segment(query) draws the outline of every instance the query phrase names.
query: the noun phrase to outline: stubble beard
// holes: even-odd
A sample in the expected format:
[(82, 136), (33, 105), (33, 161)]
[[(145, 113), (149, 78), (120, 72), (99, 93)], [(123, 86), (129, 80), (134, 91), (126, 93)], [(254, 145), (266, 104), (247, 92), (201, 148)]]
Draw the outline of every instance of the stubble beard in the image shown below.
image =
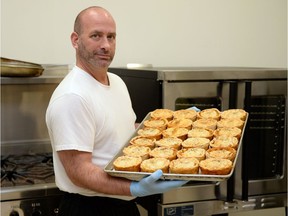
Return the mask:
[(110, 59), (109, 60), (105, 59), (106, 60), (100, 59), (99, 60), (98, 55), (101, 54), (106, 54), (105, 51), (98, 50), (91, 52), (89, 52), (83, 44), (79, 44), (79, 47), (78, 52), (79, 56), (82, 60), (80, 61), (85, 62), (87, 62), (94, 67), (107, 68), (108, 68), (111, 63), (113, 59), (114, 55), (110, 55)]

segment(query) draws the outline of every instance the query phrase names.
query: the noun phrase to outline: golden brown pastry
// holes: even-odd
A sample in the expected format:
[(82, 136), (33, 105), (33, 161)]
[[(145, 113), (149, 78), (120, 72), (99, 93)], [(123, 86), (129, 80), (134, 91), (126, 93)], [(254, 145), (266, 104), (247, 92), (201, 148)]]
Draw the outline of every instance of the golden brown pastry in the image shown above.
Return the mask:
[(236, 137), (228, 136), (218, 136), (214, 138), (213, 139), (210, 143), (210, 147), (214, 148), (215, 147), (230, 147), (236, 149), (238, 148), (238, 144), (239, 142), (237, 138)]
[(142, 136), (147, 138), (154, 139), (158, 140), (162, 138), (162, 131), (160, 129), (156, 128), (142, 128), (144, 129), (139, 129), (138, 131), (138, 135)]
[(239, 119), (221, 119), (221, 120), (217, 122), (217, 128), (228, 127), (237, 127), (242, 130), (244, 125), (244, 121)]
[(185, 148), (201, 148), (205, 150), (207, 150), (209, 146), (210, 142), (210, 140), (206, 138), (200, 137), (191, 137), (189, 138), (188, 138), (182, 142), (182, 147)]
[(139, 172), (140, 170), (140, 165), (142, 161), (141, 157), (123, 156), (119, 156), (113, 163), (114, 169), (120, 171), (126, 171)]
[(162, 132), (163, 137), (176, 137), (182, 140), (184, 140), (188, 137), (187, 136), (189, 130), (185, 128), (168, 128)]
[(147, 172), (152, 173), (157, 170), (161, 169), (163, 172), (164, 173), (168, 173), (169, 171), (169, 167), (170, 161), (168, 159), (164, 158), (152, 158), (145, 160), (141, 163), (140, 168), (141, 168), (141, 172)]
[(206, 158), (215, 158), (228, 159), (232, 161), (233, 162), (236, 156), (236, 150), (234, 148), (228, 147), (214, 147), (216, 148), (211, 148), (206, 151)]
[(165, 158), (171, 161), (172, 160), (176, 159), (177, 155), (177, 150), (175, 148), (161, 147), (157, 147), (152, 150), (151, 151), (149, 154), (151, 158)]
[(149, 158), (149, 154), (151, 150), (149, 147), (133, 145), (132, 145), (125, 147), (123, 150), (123, 154), (126, 155), (136, 157), (141, 157), (143, 161), (144, 160)]
[(226, 175), (230, 173), (232, 169), (232, 163), (231, 161), (227, 159), (209, 158), (201, 161), (200, 160), (199, 166), (202, 174), (217, 175)]
[(191, 130), (192, 126), (192, 122), (194, 122), (190, 119), (186, 119), (183, 118), (179, 119), (174, 119), (168, 122), (167, 126), (169, 127), (167, 128), (179, 128), (177, 127), (185, 128), (189, 130)]
[(207, 139), (211, 140), (213, 137), (213, 133), (214, 131), (210, 129), (206, 128), (192, 128), (188, 133), (188, 138), (193, 137), (207, 138)]
[(214, 108), (207, 108), (209, 109), (205, 109), (199, 112), (198, 113), (198, 118), (213, 119), (217, 120), (217, 122), (220, 118), (221, 113), (218, 109)]
[(181, 147), (182, 140), (180, 138), (174, 137), (165, 137), (155, 142), (155, 145), (158, 147), (167, 147), (171, 148), (180, 149)]
[(156, 139), (154, 138), (151, 139), (151, 138), (144, 137), (140, 136), (136, 136), (134, 137), (130, 140), (130, 144), (132, 145), (143, 146), (150, 147), (148, 148), (153, 149), (155, 147), (155, 143)]
[(192, 127), (195, 128), (203, 128), (208, 129), (206, 128), (213, 130), (215, 130), (217, 126), (217, 120), (214, 119), (202, 118), (200, 119), (199, 119), (193, 122), (193, 123)]
[(152, 128), (157, 128), (161, 130), (165, 130), (167, 127), (168, 122), (167, 119), (148, 119), (150, 120), (145, 120), (143, 123), (145, 127)]
[(174, 111), (173, 117), (175, 118), (173, 119), (181, 119), (183, 118), (188, 119), (192, 119), (190, 120), (195, 121), (197, 117), (197, 112), (195, 110), (191, 109), (187, 110), (189, 109), (180, 109), (182, 110), (178, 110)]
[(240, 139), (242, 132), (243, 131), (239, 128), (235, 127), (222, 127), (217, 129), (213, 132), (214, 136), (224, 136), (222, 135), (227, 136), (233, 136), (238, 138), (239, 139)]
[(155, 110), (150, 113), (151, 118), (154, 119), (163, 119), (163, 118), (168, 120), (169, 121), (173, 119), (173, 115), (174, 111), (167, 109), (157, 109)]
[(205, 159), (206, 157), (206, 150), (202, 148), (188, 148), (186, 149), (182, 149), (177, 152), (177, 156), (178, 158), (187, 157), (192, 157), (198, 159), (200, 161)]
[(178, 159), (171, 161), (169, 166), (170, 172), (170, 173), (187, 174), (197, 174), (199, 169), (199, 161), (195, 158), (178, 158)]
[(221, 118), (226, 119), (239, 119), (243, 121), (247, 120), (246, 119), (247, 113), (245, 110), (241, 109), (227, 109), (229, 110), (224, 110), (226, 111), (221, 112)]

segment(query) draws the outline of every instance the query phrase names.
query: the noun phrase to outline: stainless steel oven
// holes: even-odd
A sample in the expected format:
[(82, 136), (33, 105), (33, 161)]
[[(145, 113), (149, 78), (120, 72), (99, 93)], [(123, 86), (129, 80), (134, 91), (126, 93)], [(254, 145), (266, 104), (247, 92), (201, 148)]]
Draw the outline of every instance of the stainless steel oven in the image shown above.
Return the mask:
[(55, 184), (52, 153), (51, 146), (45, 122), (45, 114), (48, 103), (53, 92), (59, 82), (63, 79), (63, 75), (68, 72), (68, 67), (52, 66), (46, 68), (42, 76), (38, 77), (1, 77), (1, 215), (6, 216), (20, 216), (43, 215), (56, 216), (58, 212), (58, 207), (62, 194), (58, 189)]
[(165, 193), (160, 197), (158, 205), (158, 215), (164, 216), (173, 215), (207, 215), (226, 214), (239, 211), (287, 206), (287, 131), (287, 69), (212, 67), (193, 68), (140, 68), (136, 69), (120, 68), (111, 68), (110, 71), (119, 75), (126, 83), (132, 99), (132, 103), (137, 116), (137, 121), (141, 122), (148, 112), (157, 108), (168, 108), (174, 110), (195, 106), (201, 109), (216, 107), (220, 110), (232, 108), (243, 108), (249, 112), (249, 119), (247, 123), (245, 135), (235, 171), (231, 178), (227, 181), (221, 182), (190, 182), (181, 188)]

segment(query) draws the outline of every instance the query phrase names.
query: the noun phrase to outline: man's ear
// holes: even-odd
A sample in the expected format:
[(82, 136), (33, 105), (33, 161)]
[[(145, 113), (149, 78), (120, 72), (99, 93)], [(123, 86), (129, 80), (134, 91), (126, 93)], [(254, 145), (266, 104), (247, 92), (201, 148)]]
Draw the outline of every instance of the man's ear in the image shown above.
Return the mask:
[(77, 33), (75, 32), (73, 32), (70, 37), (71, 41), (72, 44), (74, 48), (78, 48), (78, 43), (79, 37)]

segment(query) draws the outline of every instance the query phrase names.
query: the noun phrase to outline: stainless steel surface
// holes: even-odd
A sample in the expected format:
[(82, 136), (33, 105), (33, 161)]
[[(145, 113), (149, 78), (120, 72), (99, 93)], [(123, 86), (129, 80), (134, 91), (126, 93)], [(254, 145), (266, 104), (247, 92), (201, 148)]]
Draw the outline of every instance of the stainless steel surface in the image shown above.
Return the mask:
[[(142, 122), (144, 111), (160, 108), (175, 109), (181, 107), (197, 106), (201, 107), (219, 105), (219, 109), (223, 110), (233, 107), (245, 109), (249, 105), (249, 99), (247, 105), (246, 97), (252, 100), (263, 97), (263, 104), (253, 104), (254, 110), (259, 116), (265, 115), (261, 118), (252, 120), (265, 125), (270, 121), (278, 125), (278, 121), (270, 112), (273, 106), (273, 114), (279, 116), (279, 127), (258, 127), (262, 134), (259, 140), (254, 136), (246, 141), (239, 153), (234, 173), (228, 181), (208, 182), (200, 182), (190, 181), (187, 185), (162, 194), (159, 206), (162, 210), (166, 207), (185, 206), (191, 203), (195, 211), (193, 215), (209, 215), (266, 208), (270, 208), (287, 206), (287, 107), (287, 72), (287, 68), (254, 68), (222, 67), (212, 67), (166, 68), (148, 68), (134, 69), (116, 68), (111, 71), (121, 76), (126, 83), (131, 95), (132, 103)], [(259, 146), (260, 151), (255, 153), (255, 164), (265, 159), (265, 155), (269, 156), (269, 167), (263, 166), (258, 169), (260, 174), (253, 179), (243, 165), (247, 161), (253, 166), (253, 158), (251, 154), (247, 159), (247, 151), (243, 154), (243, 148), (248, 145)], [(284, 98), (285, 104), (267, 102), (274, 96)], [(276, 152), (281, 162), (277, 161), (277, 171), (274, 170), (275, 164), (272, 157)], [(281, 132), (281, 139), (276, 131), (284, 131), (284, 138)], [(261, 106), (269, 107), (262, 112)], [(159, 211), (159, 215), (164, 215), (163, 211)], [(247, 185), (244, 177), (248, 176)], [(151, 103), (148, 98), (154, 98)], [(272, 141), (274, 136), (278, 141)], [(283, 121), (282, 117), (286, 119), (283, 126)], [(147, 91), (145, 85), (150, 86)], [(283, 145), (283, 149), (277, 147)], [(256, 131), (251, 129), (251, 133)], [(278, 175), (273, 175), (274, 171)], [(246, 199), (246, 191), (248, 196)]]
[[(196, 174), (182, 174), (164, 173), (161, 179), (172, 180), (179, 180), (200, 181), (224, 181), (230, 178), (234, 171), (235, 165), (236, 165), (238, 156), (241, 148), (243, 136), (245, 132), (246, 125), (248, 117), (249, 117), (249, 113), (248, 112), (247, 117), (245, 123), (243, 127), (241, 137), (239, 141), (239, 142), (235, 159), (233, 162), (233, 166), (229, 174), (225, 175), (216, 175), (200, 174), (202, 173)], [(104, 171), (110, 175), (116, 177), (120, 177), (127, 178), (127, 179), (139, 181), (140, 180), (144, 177), (150, 174), (151, 173), (141, 172), (140, 172), (118, 171), (114, 169), (113, 163), (118, 157), (123, 155), (123, 148), (129, 146), (129, 141), (114, 157), (109, 163), (105, 166)], [(129, 140), (130, 140), (138, 135), (137, 133), (140, 129), (144, 128), (144, 121), (145, 121), (151, 118), (149, 112), (146, 117), (140, 124), (136, 131), (132, 135)]]
[(1, 77), (1, 142), (33, 140), (38, 140), (49, 139), (49, 138), (45, 122), (45, 113), (51, 96), (54, 90), (62, 79), (64, 78), (64, 71), (69, 71), (67, 66), (63, 68), (51, 67), (56, 70), (52, 70), (49, 66), (41, 77), (27, 77), (23, 78), (15, 77), (12, 78), (8, 77)]
[[(219, 92), (218, 91), (219, 87), (221, 87), (225, 90), (222, 91), (226, 93), (229, 87), (229, 83), (221, 83), (213, 81), (209, 82), (197, 82), (193, 83), (189, 82), (170, 82), (164, 81), (162, 84), (163, 94), (162, 103), (164, 108), (175, 110), (175, 101), (179, 98), (185, 98), (185, 97), (189, 98), (210, 97), (218, 97)], [(226, 95), (222, 95), (223, 100), (221, 101), (228, 101), (228, 96)], [(228, 109), (228, 104), (227, 102), (223, 108), (224, 109)]]
[[(181, 77), (169, 76), (167, 73), (162, 84), (163, 92), (163, 107), (171, 109), (175, 108), (175, 102), (177, 98), (217, 97), (221, 97), (222, 101), (222, 109), (227, 109), (229, 106), (229, 94), (228, 94), (231, 81), (227, 80), (217, 81), (214, 76), (210, 81), (197, 81), (193, 78), (191, 82), (178, 82), (176, 79), (182, 80), (188, 77)], [(287, 146), (284, 144), (283, 159), (284, 157), (283, 170), (283, 174), (275, 178), (253, 180), (249, 180), (248, 185), (248, 193), (249, 199), (254, 196), (259, 196), (255, 204), (244, 203), (243, 207), (236, 205), (237, 206), (232, 205), (232, 208), (229, 207), (229, 212), (234, 210), (237, 211), (249, 210), (245, 206), (253, 205), (253, 209), (287, 206), (286, 200), (287, 192)], [(161, 202), (165, 205), (167, 203), (178, 203), (179, 197), (182, 203), (186, 202), (203, 200), (203, 207), (200, 206), (199, 214), (197, 213), (194, 215), (207, 215), (210, 210), (212, 214), (220, 213), (224, 213), (227, 211), (217, 210), (223, 201), (218, 201), (226, 199), (226, 192), (227, 184), (222, 182), (217, 185), (209, 185), (200, 187), (197, 185), (181, 188), (163, 194)], [(287, 96), (287, 71), (286, 69), (285, 74), (281, 72), (275, 78), (272, 72), (268, 74), (274, 77), (272, 80), (257, 80), (267, 78), (264, 72), (257, 78), (254, 77), (252, 88), (252, 96), (271, 95), (277, 95), (282, 94)], [(241, 199), (243, 193), (242, 189), (243, 185), (242, 178), (243, 174), (242, 163), (245, 158), (242, 157), (242, 148), (240, 154), (234, 173), (235, 187), (235, 198)], [(245, 93), (245, 80), (241, 81), (236, 85), (238, 86), (237, 101), (237, 107), (241, 108), (244, 107)], [(264, 199), (265, 194), (272, 194), (271, 196), (279, 197), (278, 202), (265, 202), (258, 204), (262, 199), (267, 201), (267, 198)], [(210, 198), (208, 195), (204, 200), (202, 196), (202, 191), (208, 189), (211, 191), (206, 194), (210, 194)], [(175, 81), (165, 81), (170, 79)], [(274, 80), (280, 78), (283, 80)], [(215, 199), (215, 196), (217, 200), (209, 201)], [(268, 198), (273, 200), (275, 198)]]
[[(49, 155), (52, 151), (48, 133), (45, 122), (45, 113), (51, 96), (55, 88), (68, 72), (69, 66), (49, 66), (44, 67), (45, 69), (42, 76), (36, 77), (1, 77), (1, 163), (1, 215), (19, 215), (23, 216), (40, 215), (57, 215), (59, 203), (63, 193), (55, 186), (53, 168), (50, 163), (46, 167), (44, 162), (30, 164), (20, 159), (28, 155), (32, 158), (38, 155)], [(11, 161), (4, 166), (4, 161), (8, 158), (16, 159), (21, 164), (19, 170), (16, 162), (11, 163)], [(2, 171), (9, 173), (2, 176)]]
[(10, 216), (8, 215), (15, 216), (13, 215), (24, 216), (33, 216), (37, 215), (37, 216), (41, 215), (46, 216), (56, 216), (58, 215), (59, 207), (59, 203), (62, 197), (62, 195), (52, 195), (46, 196), (47, 195), (35, 198), (30, 198), (18, 200), (11, 200), (3, 202), (1, 200), (1, 215), (6, 216)]
[(197, 67), (173, 68), (157, 67), (155, 68), (145, 68), (145, 70), (151, 70), (158, 71), (158, 80), (169, 81), (198, 81), (203, 80), (201, 81), (226, 80), (247, 80), (251, 79), (256, 80), (265, 80), (280, 79), (287, 78), (287, 69), (281, 68), (255, 68), (233, 67)]
[(247, 201), (243, 200), (233, 200), (233, 202), (227, 202), (219, 200), (211, 200), (192, 202), (182, 203), (164, 204), (158, 204), (158, 216), (177, 215), (187, 215), (200, 216), (207, 215), (226, 214), (256, 210), (263, 209), (280, 207), (287, 206), (287, 197), (285, 193), (281, 194), (276, 194), (257, 196), (250, 197)]
[(57, 187), (55, 183), (48, 183), (44, 184), (38, 184), (26, 186), (8, 187), (2, 187), (1, 190), (1, 201), (4, 201), (22, 199), (33, 198), (42, 197), (54, 195), (61, 195), (63, 194)]
[[(162, 83), (163, 95), (162, 103), (164, 108), (175, 109), (175, 102), (177, 98), (182, 98), (187, 97), (191, 98), (208, 97), (221, 97), (222, 101), (222, 109), (229, 109), (229, 94), (228, 96), (230, 82), (226, 81), (214, 81), (212, 78), (211, 81), (195, 82), (178, 82), (169, 82), (165, 81)], [(286, 93), (287, 89), (287, 77), (285, 81), (284, 77), (283, 80), (279, 80), (253, 81), (252, 91), (253, 95), (271, 95), (282, 94)], [(246, 84), (242, 81), (238, 83), (238, 103), (237, 107), (243, 107), (244, 97), (245, 95), (243, 94), (245, 86), (243, 85)]]
[[(253, 196), (265, 193), (265, 194), (282, 193), (283, 191), (287, 193), (287, 144), (285, 144), (285, 139), (287, 143), (287, 105), (286, 107), (286, 114), (285, 118), (286, 124), (285, 122), (286, 128), (284, 138), (284, 142), (283, 144), (284, 148), (282, 153), (283, 155), (284, 161), (282, 169), (282, 174), (274, 178), (263, 179), (253, 180), (249, 180), (249, 191), (248, 195)], [(253, 81), (252, 92), (253, 96), (266, 95), (278, 95), (283, 94), (287, 98), (287, 77), (286, 80), (270, 81), (272, 80), (266, 81)], [(239, 160), (236, 166), (235, 173), (235, 197), (240, 198), (242, 193), (242, 180), (241, 182), (242, 176), (242, 162), (246, 159), (242, 157), (242, 150), (240, 153)], [(239, 105), (243, 107), (243, 103), (245, 98), (245, 95), (238, 94), (239, 99), (238, 100), (243, 102)], [(244, 92), (244, 86), (240, 85), (239, 86), (238, 92)], [(255, 142), (259, 142), (257, 140), (253, 140), (252, 145), (254, 141)], [(258, 158), (255, 156), (255, 160)]]
[(23, 78), (15, 77), (1, 77), (1, 85), (5, 85), (9, 84), (13, 85), (18, 84), (59, 84), (60, 82), (63, 78), (63, 76), (49, 76), (43, 75), (39, 77), (27, 77)]
[(11, 155), (24, 155), (28, 153), (31, 154), (48, 153), (52, 152), (52, 149), (51, 144), (49, 139), (44, 139), (42, 140), (28, 140), (8, 141), (4, 142), (6, 141), (1, 142), (1, 155), (6, 155), (4, 156)]
[[(169, 82), (163, 81), (163, 108), (174, 109), (175, 107), (175, 102), (177, 98), (181, 98), (189, 97), (187, 98), (208, 97), (221, 97), (222, 101), (222, 108), (227, 109), (229, 105), (229, 100), (227, 92), (229, 92), (229, 82), (224, 82), (222, 83), (214, 81), (208, 82)], [(287, 146), (284, 144), (283, 158), (285, 159), (283, 165), (283, 175), (277, 177), (277, 178), (253, 180), (249, 180), (249, 196), (253, 196), (261, 194), (272, 193), (280, 193), (287, 190), (287, 167), (285, 166), (287, 163)], [(270, 80), (260, 81), (253, 81), (252, 92), (253, 96), (264, 95), (273, 95), (282, 94), (287, 95), (287, 80)], [(244, 159), (242, 157), (242, 148), (236, 166), (235, 173), (235, 196), (240, 199), (242, 195), (242, 163)], [(245, 87), (244, 83), (239, 82), (238, 87), (238, 102), (237, 107), (242, 108), (244, 107), (244, 101), (245, 97), (244, 93)], [(183, 193), (182, 188), (171, 193), (165, 193), (162, 200), (174, 199), (174, 203), (178, 201), (173, 197), (180, 197)], [(217, 198), (225, 199), (225, 183), (214, 190), (220, 191)], [(186, 189), (186, 192), (190, 195), (184, 195), (187, 196), (194, 197), (194, 193), (201, 193), (201, 188), (199, 191), (195, 191), (192, 193)], [(221, 88), (221, 94), (219, 94), (219, 85)], [(257, 143), (257, 140), (253, 141)]]
[(161, 204), (182, 203), (190, 202), (193, 201), (212, 200), (220, 198), (220, 193), (219, 195), (220, 189), (220, 182), (195, 182), (191, 181), (182, 187), (166, 192), (164, 196), (161, 197)]

